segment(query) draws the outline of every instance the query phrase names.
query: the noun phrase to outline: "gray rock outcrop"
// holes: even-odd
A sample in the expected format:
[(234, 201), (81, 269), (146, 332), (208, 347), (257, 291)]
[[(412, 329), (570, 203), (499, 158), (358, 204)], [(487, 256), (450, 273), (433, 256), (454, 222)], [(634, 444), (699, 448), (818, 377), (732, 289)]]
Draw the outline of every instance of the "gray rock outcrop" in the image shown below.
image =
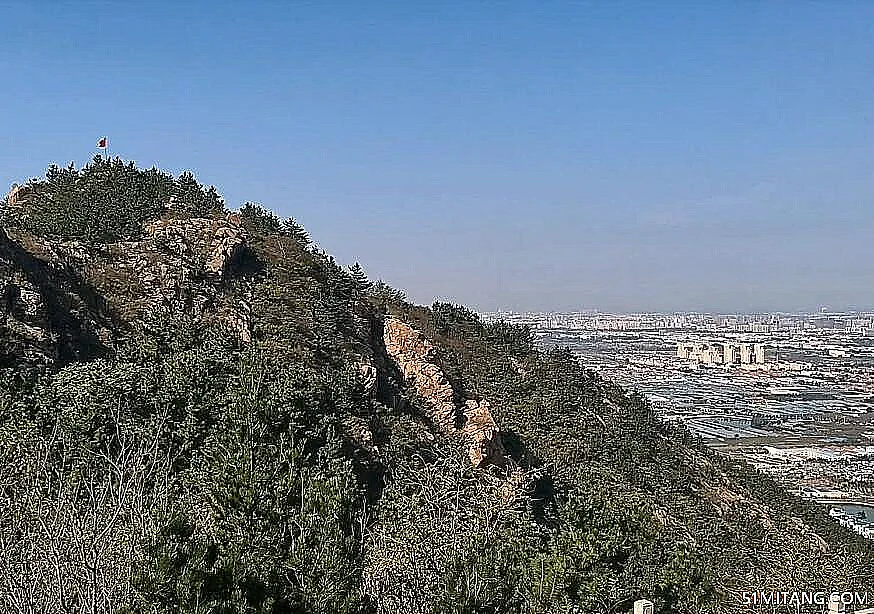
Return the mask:
[(465, 439), (471, 463), (476, 467), (505, 465), (506, 459), (498, 428), (491, 414), (488, 401), (468, 398), (459, 398), (437, 361), (435, 348), (423, 334), (397, 318), (389, 317), (385, 320), (383, 338), (387, 354), (397, 365), (405, 381), (428, 408), (428, 416), (439, 430), (446, 433), (457, 433)]

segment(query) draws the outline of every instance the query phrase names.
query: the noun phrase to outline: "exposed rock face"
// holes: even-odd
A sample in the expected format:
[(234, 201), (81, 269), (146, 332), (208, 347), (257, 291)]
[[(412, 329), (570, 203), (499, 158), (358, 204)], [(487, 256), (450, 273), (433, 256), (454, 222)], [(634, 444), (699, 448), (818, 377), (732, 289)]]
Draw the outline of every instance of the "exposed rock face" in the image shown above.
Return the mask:
[[(150, 238), (140, 243), (134, 251), (149, 259), (155, 259), (156, 252), (163, 252), (159, 259), (160, 269), (152, 284), (163, 304), (175, 309), (184, 309), (198, 316), (209, 310), (216, 310), (217, 294), (214, 286), (209, 283), (189, 284), (190, 280), (202, 279), (207, 282), (218, 282), (225, 277), (233, 262), (246, 246), (247, 236), (239, 215), (230, 212), (224, 219), (204, 218), (177, 218), (161, 219), (146, 225), (145, 229)], [(236, 333), (241, 342), (251, 342), (251, 305), (243, 298), (232, 305), (224, 305), (221, 310), (223, 319), (228, 328)], [(137, 265), (142, 266), (142, 257)]]
[(161, 219), (146, 225), (145, 230), (156, 244), (179, 256), (195, 269), (200, 269), (207, 274), (221, 277), (231, 261), (246, 242), (246, 234), (238, 214), (230, 213), (225, 220), (205, 218), (175, 219)]
[(32, 187), (25, 185), (19, 185), (15, 184), (11, 189), (6, 198), (7, 204), (8, 206), (13, 207), (19, 206), (26, 202), (32, 193)]
[[(21, 356), (32, 362), (50, 362), (52, 351), (46, 351), (51, 345), (51, 336), (48, 316), (38, 288), (19, 271), (7, 271), (0, 288), (2, 296), (3, 323), (11, 337), (17, 338), (21, 346), (17, 348), (10, 347), (4, 348), (14, 356), (16, 348)], [(11, 340), (4, 340), (9, 346)]]
[(469, 398), (465, 403), (463, 414), (465, 419), (462, 430), (469, 442), (468, 451), (472, 464), (477, 467), (487, 464), (502, 464), (504, 460), (504, 450), (501, 442), (498, 428), (490, 412), (488, 402), (484, 400), (477, 401)]
[(397, 318), (387, 317), (384, 324), (384, 342), (387, 354), (396, 363), (406, 382), (425, 403), (429, 410), (429, 417), (440, 430), (447, 433), (458, 433), (465, 437), (471, 462), (476, 467), (491, 465), (501, 466), (505, 464), (505, 455), (497, 426), (491, 415), (487, 400), (460, 399), (438, 364), (434, 346), (419, 332)]
[(110, 313), (101, 297), (81, 274), (56, 252), (50, 254), (57, 260), (52, 262), (28, 249), (4, 230), (0, 228), (0, 294), (3, 312), (0, 318), (0, 361), (7, 362), (23, 359), (33, 363), (49, 363), (91, 358), (106, 353), (105, 340), (114, 326)]
[(387, 354), (397, 365), (404, 379), (429, 406), (431, 419), (439, 429), (445, 432), (456, 431), (458, 411), (454, 400), (455, 396), (454, 391), (441, 369), (434, 363), (435, 357), (434, 347), (422, 334), (396, 318), (388, 317), (384, 324), (384, 342)]
[(230, 214), (223, 218), (170, 218), (157, 220), (145, 226), (146, 236), (143, 240), (104, 244), (91, 244), (38, 237), (16, 230), (0, 230), (0, 306), (3, 310), (1, 327), (8, 356), (47, 362), (81, 359), (105, 353), (112, 342), (112, 332), (161, 309), (197, 317), (219, 318), (243, 343), (251, 340), (251, 310), (245, 291), (233, 298), (220, 287), (235, 260), (246, 246), (246, 234), (238, 214)]

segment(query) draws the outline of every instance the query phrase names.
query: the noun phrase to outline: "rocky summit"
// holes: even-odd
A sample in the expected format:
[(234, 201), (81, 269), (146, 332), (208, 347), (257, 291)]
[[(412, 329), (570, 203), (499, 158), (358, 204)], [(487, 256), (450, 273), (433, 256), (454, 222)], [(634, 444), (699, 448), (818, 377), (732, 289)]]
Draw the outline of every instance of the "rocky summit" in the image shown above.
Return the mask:
[(680, 426), (660, 422), (644, 398), (599, 377), (567, 351), (539, 351), (528, 328), (502, 322), (485, 323), (467, 308), (438, 301), (427, 307), (410, 304), (401, 291), (367, 277), (360, 265), (342, 266), (312, 243), (302, 226), (253, 203), (231, 212), (215, 189), (200, 185), (189, 172), (178, 176), (99, 156), (82, 169), (50, 167), (45, 177), (15, 188), (2, 203), (0, 239), (0, 358), (0, 610), (14, 612), (165, 613), (626, 612), (641, 598), (663, 613), (749, 612), (744, 596), (756, 591), (874, 591), (874, 558), (871, 544), (745, 464), (710, 450)]
[(6, 325), (19, 341), (4, 348), (8, 360), (18, 357), (50, 363), (104, 355), (109, 351), (118, 332), (158, 309), (187, 313), (198, 318), (215, 316), (244, 341), (250, 340), (248, 317), (249, 307), (242, 296), (222, 303), (220, 283), (231, 263), (245, 248), (245, 233), (237, 213), (220, 218), (159, 219), (145, 225), (142, 239), (96, 245), (37, 236), (21, 230), (5, 229), (0, 236), (0, 266)]

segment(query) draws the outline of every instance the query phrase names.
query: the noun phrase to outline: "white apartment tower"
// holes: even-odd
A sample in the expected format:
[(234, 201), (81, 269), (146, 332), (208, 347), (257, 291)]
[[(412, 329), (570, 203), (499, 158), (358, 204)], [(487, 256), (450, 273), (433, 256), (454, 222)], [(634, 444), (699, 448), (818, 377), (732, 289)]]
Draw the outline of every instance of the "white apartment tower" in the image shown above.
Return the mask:
[(680, 342), (677, 346), (677, 358), (691, 360), (704, 364), (765, 364), (767, 360), (766, 353), (766, 348), (765, 344), (726, 342), (728, 341), (713, 341), (709, 342)]

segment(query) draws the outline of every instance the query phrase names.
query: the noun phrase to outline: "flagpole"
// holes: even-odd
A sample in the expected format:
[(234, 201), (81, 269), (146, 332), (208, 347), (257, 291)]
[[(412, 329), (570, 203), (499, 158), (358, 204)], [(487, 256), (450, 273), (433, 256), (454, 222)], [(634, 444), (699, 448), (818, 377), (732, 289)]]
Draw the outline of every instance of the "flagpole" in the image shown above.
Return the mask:
[(97, 148), (101, 150), (104, 158), (108, 161), (111, 155), (109, 147), (109, 141), (108, 137), (104, 136), (99, 139), (97, 144)]

